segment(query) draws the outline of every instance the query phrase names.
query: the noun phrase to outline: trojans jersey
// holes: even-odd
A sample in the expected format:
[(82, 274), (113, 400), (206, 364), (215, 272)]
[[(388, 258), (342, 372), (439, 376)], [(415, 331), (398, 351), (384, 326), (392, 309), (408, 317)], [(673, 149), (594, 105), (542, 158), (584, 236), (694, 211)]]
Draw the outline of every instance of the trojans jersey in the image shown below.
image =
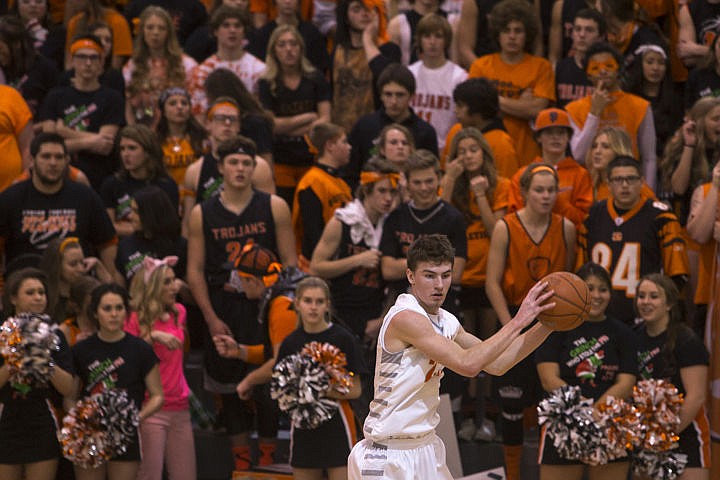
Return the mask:
[(616, 210), (612, 201), (604, 200), (595, 204), (591, 209), (588, 217), (578, 231), (578, 237), (580, 262), (592, 261), (601, 265), (610, 273), (613, 291), (612, 298), (607, 311), (608, 315), (629, 323), (633, 322), (635, 316), (633, 305), (637, 284), (643, 275), (655, 272), (661, 272), (671, 277), (686, 275), (688, 271), (688, 261), (685, 242), (678, 219), (664, 203), (642, 197), (636, 206), (621, 215)]

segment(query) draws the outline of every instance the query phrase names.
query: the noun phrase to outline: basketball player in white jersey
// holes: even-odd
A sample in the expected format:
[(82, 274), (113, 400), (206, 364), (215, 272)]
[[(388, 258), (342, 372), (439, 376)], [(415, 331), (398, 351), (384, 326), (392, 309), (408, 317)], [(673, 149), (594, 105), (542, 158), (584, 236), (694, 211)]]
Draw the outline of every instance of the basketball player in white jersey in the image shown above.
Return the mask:
[(445, 235), (428, 235), (418, 239), (409, 247), (407, 277), (413, 293), (400, 295), (385, 317), (379, 334), (375, 378), (375, 394), (364, 427), (365, 439), (353, 448), (348, 461), (348, 479), (353, 480), (370, 480), (453, 479), (445, 463), (445, 447), (434, 431), (440, 419), (438, 412), (440, 379), (445, 366), (460, 374), (470, 377), (475, 376), (482, 370), (494, 375), (500, 375), (531, 353), (548, 337), (552, 330), (539, 323), (521, 334), (539, 313), (553, 307), (553, 302), (542, 304), (553, 295), (553, 291), (543, 292), (548, 283), (540, 282), (530, 289), (516, 316), (493, 336), (483, 342), (464, 330), (455, 316), (440, 308), (451, 285), (454, 250)]

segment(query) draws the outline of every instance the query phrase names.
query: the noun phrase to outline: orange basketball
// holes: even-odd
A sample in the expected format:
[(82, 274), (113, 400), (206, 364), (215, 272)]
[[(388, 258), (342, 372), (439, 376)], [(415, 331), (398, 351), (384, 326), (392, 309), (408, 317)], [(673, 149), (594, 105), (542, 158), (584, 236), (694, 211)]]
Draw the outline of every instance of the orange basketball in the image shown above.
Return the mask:
[(581, 324), (588, 318), (590, 307), (590, 298), (588, 286), (584, 280), (570, 272), (553, 272), (540, 280), (548, 282), (548, 288), (553, 290), (554, 294), (548, 301), (557, 304), (551, 309), (538, 314), (538, 320), (551, 329), (557, 331), (565, 331), (574, 329)]

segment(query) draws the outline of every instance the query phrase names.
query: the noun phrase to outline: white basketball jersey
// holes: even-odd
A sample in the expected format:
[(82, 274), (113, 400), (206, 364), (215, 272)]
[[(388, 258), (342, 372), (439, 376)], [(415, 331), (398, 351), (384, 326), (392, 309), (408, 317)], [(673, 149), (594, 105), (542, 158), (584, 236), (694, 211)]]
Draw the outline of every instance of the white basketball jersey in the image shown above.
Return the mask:
[(446, 137), (450, 129), (457, 121), (454, 109), (453, 91), (457, 85), (467, 79), (468, 73), (462, 68), (450, 61), (438, 69), (430, 69), (425, 67), (421, 61), (417, 61), (408, 67), (415, 77), (416, 83), (416, 91), (411, 100), (410, 105), (416, 114), (435, 128), (437, 136), (439, 149), (443, 149)]
[(461, 328), (456, 316), (440, 308), (437, 323), (431, 321), (430, 317), (419, 304), (415, 297), (409, 294), (401, 294), (384, 319), (378, 338), (377, 359), (375, 373), (374, 398), (370, 405), (370, 412), (364, 424), (364, 436), (377, 443), (394, 439), (410, 439), (421, 438), (434, 432), (439, 420), (438, 408), (439, 402), (439, 388), (444, 366), (435, 362), (415, 347), (411, 346), (399, 352), (390, 352), (385, 349), (384, 336), (388, 326), (396, 314), (405, 310), (411, 310), (422, 314), (433, 327), (437, 333), (453, 341)]

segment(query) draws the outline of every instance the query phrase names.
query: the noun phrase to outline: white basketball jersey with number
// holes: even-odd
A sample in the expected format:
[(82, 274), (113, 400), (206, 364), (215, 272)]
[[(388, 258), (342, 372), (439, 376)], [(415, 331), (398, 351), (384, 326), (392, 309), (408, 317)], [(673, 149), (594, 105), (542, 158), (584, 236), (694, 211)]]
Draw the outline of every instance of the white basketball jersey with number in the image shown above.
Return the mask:
[(410, 103), (415, 113), (434, 127), (436, 131), (439, 149), (443, 148), (448, 131), (457, 121), (454, 109), (453, 91), (458, 84), (466, 80), (468, 75), (466, 71), (452, 62), (448, 61), (441, 67), (437, 69), (426, 68), (421, 61), (417, 61), (408, 67), (415, 77), (416, 83), (416, 91)]
[(430, 322), (437, 333), (453, 341), (459, 331), (460, 323), (454, 315), (440, 308), (436, 321), (429, 316), (412, 295), (402, 293), (384, 318), (378, 339), (377, 360), (375, 372), (374, 398), (370, 405), (370, 412), (364, 424), (364, 436), (377, 443), (393, 439), (408, 439), (421, 438), (434, 432), (439, 420), (438, 408), (439, 402), (439, 388), (444, 366), (435, 362), (415, 347), (411, 346), (399, 352), (390, 352), (385, 349), (384, 338), (388, 326), (395, 315), (404, 310), (410, 310), (420, 313)]

